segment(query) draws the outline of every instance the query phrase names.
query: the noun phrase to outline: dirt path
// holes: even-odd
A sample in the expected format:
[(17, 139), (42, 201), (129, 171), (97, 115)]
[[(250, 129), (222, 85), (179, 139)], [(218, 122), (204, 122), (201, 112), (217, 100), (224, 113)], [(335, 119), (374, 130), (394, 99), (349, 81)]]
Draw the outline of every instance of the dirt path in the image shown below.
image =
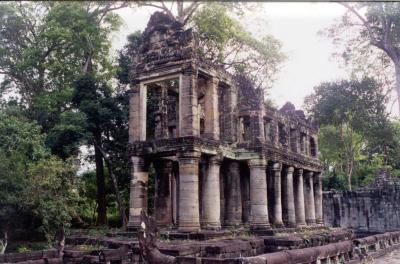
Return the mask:
[(400, 250), (396, 250), (390, 253), (389, 253), (381, 258), (376, 259), (368, 263), (375, 264), (400, 264)]

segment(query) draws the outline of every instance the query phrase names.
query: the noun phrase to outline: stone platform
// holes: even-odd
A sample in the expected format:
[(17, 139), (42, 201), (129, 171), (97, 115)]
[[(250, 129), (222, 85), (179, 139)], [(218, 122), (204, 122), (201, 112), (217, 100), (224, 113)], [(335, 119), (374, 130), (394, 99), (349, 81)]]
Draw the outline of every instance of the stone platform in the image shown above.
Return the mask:
[[(350, 264), (361, 263), (365, 260), (378, 258), (388, 254), (393, 251), (397, 252), (400, 247), (400, 232), (389, 232), (355, 239), (351, 230), (335, 229), (321, 231), (285, 234), (281, 233), (276, 236), (264, 236), (244, 235), (202, 240), (166, 240), (162, 239), (157, 242), (157, 246), (161, 254), (167, 255), (174, 259), (173, 263), (188, 264), (213, 264), (264, 263), (287, 264), (342, 263)], [(118, 263), (129, 264), (144, 263), (138, 241), (134, 238), (118, 236), (115, 234), (111, 237), (107, 236), (95, 237), (83, 235), (70, 236), (66, 240), (66, 246), (62, 254), (55, 250), (0, 255), (0, 263), (35, 263), (39, 264), (54, 263), (74, 264), (79, 263)], [(390, 262), (377, 262), (381, 263), (392, 263)]]

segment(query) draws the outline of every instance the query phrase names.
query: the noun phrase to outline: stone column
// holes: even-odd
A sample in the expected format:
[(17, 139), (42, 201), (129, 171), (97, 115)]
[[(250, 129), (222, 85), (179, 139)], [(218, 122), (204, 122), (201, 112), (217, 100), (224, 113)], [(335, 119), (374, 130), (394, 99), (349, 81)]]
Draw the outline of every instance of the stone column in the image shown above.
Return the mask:
[(322, 180), (322, 172), (317, 172), (319, 173), (315, 173), (315, 182), (314, 186), (315, 210), (316, 223), (319, 224), (323, 224), (323, 203)]
[(284, 184), (282, 190), (283, 192), (284, 210), (287, 211), (283, 214), (284, 218), (283, 220), (288, 227), (296, 227), (296, 221), (295, 208), (294, 201), (293, 180), (293, 175), (294, 169), (293, 167), (289, 167), (284, 171), (286, 172), (283, 179)]
[(294, 184), (295, 188), (294, 187), (295, 206), (296, 222), (299, 227), (305, 226), (306, 225), (305, 216), (304, 198), (303, 177), (303, 169), (298, 169), (297, 168), (296, 173), (294, 180)]
[(185, 69), (180, 79), (179, 96), (179, 136), (197, 136), (200, 134), (198, 112), (197, 82), (197, 70), (192, 65), (192, 67)]
[(226, 194), (225, 198), (226, 202), (225, 211), (225, 226), (234, 226), (242, 223), (242, 204), (241, 200), (240, 179), (240, 172), (239, 163), (236, 161), (231, 161), (229, 165), (225, 185), (226, 183)]
[(272, 168), (273, 172), (274, 195), (273, 214), (273, 223), (276, 227), (280, 227), (283, 226), (282, 215), (282, 210), (281, 189), (281, 174), (282, 164), (277, 162), (278, 163), (274, 163)]
[(156, 172), (155, 197), (155, 203), (154, 201), (155, 208), (154, 213), (155, 211), (155, 220), (158, 225), (169, 225), (173, 223), (172, 212), (171, 182), (172, 170), (173, 165), (172, 161), (158, 161), (154, 163)]
[(141, 85), (138, 81), (136, 81), (130, 85), (131, 87), (129, 101), (129, 142), (131, 143), (137, 141), (142, 141), (146, 140), (146, 113), (147, 95), (147, 91), (146, 86)]
[(205, 136), (210, 139), (219, 140), (220, 136), (219, 121), (219, 117), (218, 94), (218, 90), (219, 78), (213, 77), (207, 81), (207, 84), (205, 98)]
[(134, 155), (131, 159), (132, 166), (131, 171), (130, 192), (129, 213), (129, 217), (128, 228), (139, 228), (140, 224), (140, 214), (143, 209), (147, 214), (147, 200), (148, 178), (148, 173), (145, 167), (145, 162), (143, 158), (135, 156)]
[(175, 169), (173, 169), (173, 173), (171, 179), (171, 183), (172, 201), (172, 208), (173, 214), (172, 212), (173, 220), (173, 224), (177, 224), (178, 215), (177, 210), (178, 206), (177, 202), (178, 198), (177, 192), (177, 185), (178, 177), (179, 177)]
[(178, 218), (178, 229), (183, 232), (190, 231), (196, 231), (200, 229), (199, 212), (199, 162), (200, 154), (196, 152), (186, 152), (180, 154), (178, 158), (179, 166), (179, 192), (178, 196), (179, 201)]
[(304, 190), (305, 210), (305, 216), (307, 225), (312, 225), (316, 223), (315, 216), (315, 205), (314, 200), (313, 179), (313, 172), (309, 171), (308, 170), (305, 174), (304, 180)]
[(205, 178), (203, 182), (202, 191), (202, 228), (218, 229), (221, 227), (220, 216), (220, 164), (221, 162), (219, 158), (215, 156), (209, 158)]
[(268, 216), (267, 188), (266, 171), (266, 162), (263, 158), (258, 160), (249, 160), (250, 174), (250, 197), (251, 209), (250, 224), (252, 229), (255, 230), (264, 229), (270, 226)]

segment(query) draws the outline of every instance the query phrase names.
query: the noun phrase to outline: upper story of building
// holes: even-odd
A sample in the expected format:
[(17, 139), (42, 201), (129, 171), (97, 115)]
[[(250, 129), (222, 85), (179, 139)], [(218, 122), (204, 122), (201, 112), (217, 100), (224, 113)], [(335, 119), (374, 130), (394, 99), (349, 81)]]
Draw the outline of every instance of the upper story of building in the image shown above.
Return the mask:
[(255, 155), (266, 155), (280, 159), (292, 160), (312, 166), (319, 166), (317, 140), (318, 126), (304, 116), (303, 111), (295, 109), (291, 103), (286, 103), (279, 111), (265, 104), (263, 91), (253, 87), (251, 82), (244, 76), (234, 76), (219, 66), (203, 60), (199, 55), (196, 37), (191, 29), (184, 29), (179, 23), (160, 13), (156, 13), (152, 16), (144, 33), (141, 45), (132, 58), (132, 68), (130, 74), (130, 117), (129, 138), (132, 155), (173, 155), (177, 152), (194, 148), (206, 154), (221, 154), (232, 159), (248, 159)]

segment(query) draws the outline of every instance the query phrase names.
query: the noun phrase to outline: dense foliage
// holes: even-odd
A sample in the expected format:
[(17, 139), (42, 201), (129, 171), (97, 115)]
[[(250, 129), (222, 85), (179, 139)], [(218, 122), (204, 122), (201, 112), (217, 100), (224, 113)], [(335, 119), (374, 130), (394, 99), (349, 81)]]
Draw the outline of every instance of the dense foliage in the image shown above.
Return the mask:
[(374, 79), (368, 78), (345, 80), (335, 82), (323, 83), (316, 87), (313, 94), (307, 97), (305, 102), (308, 110), (321, 126), (319, 138), (319, 147), (322, 160), (331, 173), (326, 179), (328, 188), (346, 188), (351, 189), (353, 185), (358, 186), (365, 184), (374, 179), (380, 169), (386, 169), (395, 174), (394, 168), (399, 168), (398, 159), (400, 143), (398, 126), (389, 119), (386, 109), (387, 96), (381, 87)]

